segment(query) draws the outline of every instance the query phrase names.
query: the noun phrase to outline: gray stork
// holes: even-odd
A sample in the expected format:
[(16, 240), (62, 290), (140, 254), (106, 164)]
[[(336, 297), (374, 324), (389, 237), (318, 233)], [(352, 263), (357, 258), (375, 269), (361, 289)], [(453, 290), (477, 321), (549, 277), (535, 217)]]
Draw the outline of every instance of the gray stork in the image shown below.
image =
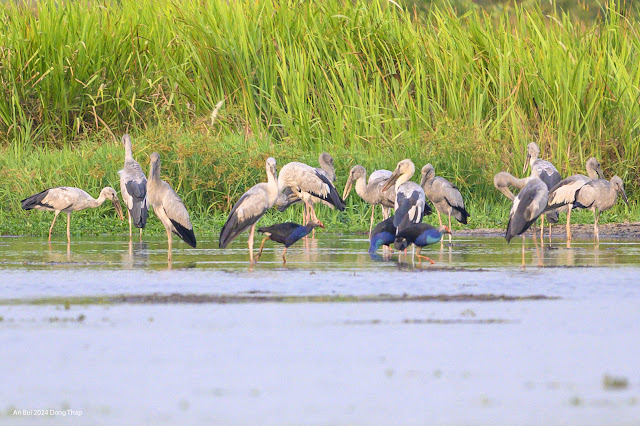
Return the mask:
[(573, 203), (576, 198), (576, 194), (579, 189), (587, 183), (599, 179), (605, 179), (600, 164), (596, 158), (590, 157), (586, 164), (587, 176), (580, 174), (573, 175), (561, 181), (549, 190), (548, 206), (545, 211), (557, 209), (567, 210), (567, 221), (566, 226), (567, 240), (569, 243), (572, 239), (570, 222), (571, 212), (573, 208)]
[(411, 223), (421, 223), (423, 216), (431, 213), (431, 209), (429, 205), (425, 203), (425, 193), (421, 186), (410, 180), (416, 170), (414, 164), (410, 159), (406, 159), (399, 162), (396, 168), (385, 184), (383, 191), (387, 190), (395, 184), (396, 197), (394, 205), (395, 210), (394, 221), (394, 226), (398, 227), (406, 216)]
[(168, 241), (168, 260), (171, 261), (172, 257), (172, 232), (179, 236), (185, 243), (194, 248), (196, 247), (196, 239), (190, 219), (189, 214), (183, 202), (171, 186), (160, 178), (161, 168), (161, 163), (159, 154), (155, 152), (150, 155), (150, 165), (149, 178), (147, 184), (147, 197), (150, 204), (153, 208), (155, 214), (164, 226), (166, 230)]
[[(467, 219), (470, 215), (465, 208), (461, 193), (456, 186), (444, 178), (435, 176), (435, 172), (434, 168), (431, 164), (427, 164), (421, 169), (422, 177), (420, 185), (423, 189), (426, 197), (435, 207), (437, 213), (440, 226), (442, 226), (441, 214), (448, 214), (449, 224), (448, 229), (451, 230), (451, 216), (453, 215), (457, 221), (463, 224), (467, 224)], [(449, 232), (449, 243), (451, 243), (451, 232)], [(444, 232), (441, 237), (444, 238)]]
[[(329, 153), (324, 152), (319, 155), (319, 161), (320, 167), (314, 169), (319, 173), (323, 175), (332, 183), (336, 182), (336, 177), (333, 158)], [(292, 205), (302, 202), (302, 201), (293, 191), (291, 187), (286, 187), (278, 197), (275, 205), (280, 212), (282, 212)], [(303, 225), (309, 222), (308, 214), (309, 212), (307, 207), (303, 212)], [(312, 203), (323, 202), (321, 199), (314, 199)], [(324, 204), (332, 208), (334, 208), (332, 204), (324, 202)]]
[(498, 172), (494, 177), (494, 186), (510, 200), (513, 201), (515, 198), (515, 196), (509, 188), (511, 186), (519, 190), (523, 189), (527, 183), (530, 177), (520, 179), (515, 177), (507, 172)]
[(605, 211), (611, 208), (616, 203), (618, 194), (622, 197), (623, 201), (628, 205), (628, 199), (625, 192), (623, 182), (618, 176), (614, 176), (610, 181), (604, 179), (592, 180), (581, 187), (576, 193), (575, 199), (572, 204), (577, 208), (590, 209), (594, 214), (594, 242), (599, 243), (598, 220), (601, 211)]
[(106, 187), (101, 190), (99, 197), (95, 199), (82, 189), (74, 187), (55, 187), (43, 191), (37, 194), (31, 196), (21, 201), (22, 208), (25, 210), (54, 211), (54, 218), (49, 230), (48, 242), (51, 243), (51, 233), (59, 213), (64, 211), (67, 215), (67, 236), (68, 244), (70, 244), (70, 217), (72, 212), (101, 206), (105, 200), (110, 199), (113, 203), (116, 212), (121, 220), (123, 220), (123, 215), (116, 191), (111, 187)]
[(243, 194), (233, 207), (221, 231), (219, 238), (219, 248), (225, 248), (242, 232), (250, 227), (250, 232), (248, 243), (250, 258), (250, 262), (254, 263), (253, 250), (253, 245), (256, 222), (262, 217), (267, 210), (274, 206), (279, 193), (279, 189), (276, 170), (276, 160), (270, 156), (266, 161), (266, 166), (267, 182), (256, 184)]
[(140, 240), (142, 237), (142, 231), (146, 224), (148, 213), (147, 188), (147, 179), (139, 163), (134, 160), (132, 154), (132, 144), (129, 135), (125, 134), (121, 139), (125, 149), (125, 159), (124, 168), (118, 172), (120, 176), (120, 185), (122, 197), (127, 208), (130, 241), (132, 237), (132, 222), (135, 227), (140, 229)]
[(374, 214), (376, 205), (380, 205), (382, 210), (383, 218), (386, 220), (389, 216), (389, 209), (394, 207), (395, 203), (395, 189), (391, 189), (383, 191), (386, 182), (393, 173), (387, 170), (375, 170), (369, 177), (368, 184), (365, 167), (356, 164), (350, 171), (348, 179), (343, 192), (343, 199), (346, 199), (355, 183), (355, 190), (359, 197), (372, 206), (369, 238), (371, 238), (371, 233), (373, 228)]
[(518, 195), (514, 198), (509, 217), (509, 221), (505, 237), (508, 243), (515, 236), (522, 235), (522, 266), (525, 266), (524, 258), (525, 238), (524, 232), (533, 225), (533, 237), (539, 261), (539, 265), (543, 265), (537, 245), (536, 238), (535, 222), (547, 206), (548, 192), (547, 186), (543, 181), (536, 177), (531, 177)]
[(282, 167), (278, 177), (278, 186), (281, 191), (288, 187), (294, 196), (304, 202), (307, 210), (306, 224), (310, 219), (317, 219), (313, 206), (314, 203), (321, 202), (329, 206), (338, 208), (338, 210), (343, 211), (345, 207), (344, 201), (340, 197), (336, 189), (326, 174), (312, 167), (300, 162), (291, 162)]
[[(557, 169), (549, 162), (538, 158), (541, 151), (535, 142), (530, 142), (527, 147), (527, 154), (523, 170), (523, 175), (529, 166), (531, 167), (531, 176), (535, 176), (542, 180), (547, 186), (548, 191), (562, 180), (561, 176)], [(543, 246), (544, 242), (543, 236), (544, 234), (544, 217), (546, 216), (549, 223), (549, 241), (551, 241), (551, 223), (557, 223), (559, 211), (550, 211), (541, 216), (541, 238)]]

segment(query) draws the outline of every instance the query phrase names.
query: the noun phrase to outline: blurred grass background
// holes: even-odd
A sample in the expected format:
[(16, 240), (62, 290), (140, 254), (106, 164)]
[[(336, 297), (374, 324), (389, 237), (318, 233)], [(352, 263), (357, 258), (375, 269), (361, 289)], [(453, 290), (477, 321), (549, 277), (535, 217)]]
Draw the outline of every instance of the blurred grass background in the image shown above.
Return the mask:
[[(381, 167), (392, 170), (400, 159), (412, 158), (418, 170), (427, 162), (460, 187), (472, 215), (470, 226), (505, 226), (509, 205), (492, 187), (492, 176), (502, 169), (519, 176), (527, 143), (534, 140), (542, 147), (542, 157), (553, 162), (563, 175), (582, 172), (588, 156), (598, 156), (608, 177), (617, 174), (624, 179), (632, 207), (619, 205), (603, 216), (604, 221), (639, 220), (637, 200), (640, 114), (638, 11), (625, 2), (502, 1), (402, 2), (371, 0), (311, 2), (187, 1), (56, 2), (44, 0), (29, 4), (7, 2), (0, 9), (0, 232), (4, 234), (45, 234), (52, 215), (23, 213), (18, 200), (51, 186), (79, 186), (96, 196), (103, 185), (119, 188), (117, 171), (124, 164), (120, 136), (125, 132), (132, 134), (135, 156), (147, 171), (150, 152), (161, 152), (164, 176), (184, 199), (197, 226), (216, 232), (230, 207), (248, 187), (265, 179), (264, 160), (273, 155), (281, 166), (292, 159), (316, 165), (319, 152), (328, 151), (335, 157), (340, 193), (350, 167), (361, 163), (370, 172)], [(353, 193), (345, 215), (320, 207), (320, 217), (335, 230), (366, 230), (368, 209)], [(125, 232), (106, 208), (74, 215), (74, 233)], [(270, 213), (264, 221), (300, 220), (300, 208), (284, 214)], [(225, 101), (213, 125), (210, 114), (220, 100)], [(589, 212), (575, 215), (579, 221), (591, 221)], [(150, 232), (160, 232), (160, 226), (152, 219)]]

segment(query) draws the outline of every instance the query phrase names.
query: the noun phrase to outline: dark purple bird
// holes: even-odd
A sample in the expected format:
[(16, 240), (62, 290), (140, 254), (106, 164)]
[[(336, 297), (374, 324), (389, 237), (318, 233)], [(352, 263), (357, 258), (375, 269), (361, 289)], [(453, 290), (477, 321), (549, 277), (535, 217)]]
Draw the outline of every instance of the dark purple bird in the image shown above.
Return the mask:
[(307, 235), (316, 227), (325, 227), (318, 219), (313, 219), (305, 226), (290, 222), (275, 224), (271, 226), (258, 228), (258, 232), (265, 234), (265, 236), (261, 244), (259, 253), (255, 261), (260, 257), (264, 247), (265, 242), (269, 239), (276, 242), (283, 244), (285, 247), (282, 257), (283, 259), (283, 263), (286, 263), (286, 252), (288, 247)]
[[(446, 226), (443, 225), (438, 228), (426, 223), (409, 223), (409, 225), (405, 219), (400, 225), (397, 232), (395, 245), (396, 249), (400, 250), (405, 247), (403, 244), (409, 245), (414, 244), (418, 249), (416, 252), (416, 256), (420, 259), (428, 260), (432, 265), (436, 262), (428, 257), (420, 255), (421, 248), (439, 242), (444, 234), (451, 234), (450, 229)], [(407, 241), (403, 243), (402, 239)]]
[[(393, 224), (394, 216), (392, 216), (377, 224), (371, 233), (370, 242), (369, 254), (373, 254), (383, 245), (391, 248), (391, 245), (396, 241), (396, 226)], [(401, 246), (400, 250), (404, 250), (407, 245), (404, 239), (400, 239), (398, 246)]]

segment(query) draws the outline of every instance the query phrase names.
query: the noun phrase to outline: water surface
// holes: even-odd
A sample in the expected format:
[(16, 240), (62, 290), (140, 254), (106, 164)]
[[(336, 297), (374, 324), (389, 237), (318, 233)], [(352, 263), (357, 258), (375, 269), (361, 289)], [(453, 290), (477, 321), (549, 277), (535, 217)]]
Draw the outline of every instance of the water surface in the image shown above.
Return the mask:
[[(149, 238), (131, 245), (119, 238), (75, 238), (68, 253), (66, 242), (49, 244), (43, 238), (0, 238), (0, 343), (3, 349), (0, 367), (0, 418), (15, 420), (15, 410), (44, 408), (83, 411), (80, 418), (56, 416), (56, 423), (262, 423), (527, 424), (553, 423), (632, 424), (640, 420), (640, 365), (638, 361), (640, 328), (640, 243), (629, 240), (604, 240), (596, 249), (591, 241), (575, 241), (569, 250), (559, 243), (544, 251), (544, 267), (538, 267), (534, 249), (528, 243), (525, 270), (521, 270), (520, 240), (508, 245), (500, 238), (456, 237), (453, 247), (435, 245), (423, 251), (438, 264), (418, 263), (409, 256), (369, 257), (365, 237), (319, 234), (317, 239), (291, 247), (285, 267), (280, 257), (282, 249), (269, 243), (264, 255), (252, 269), (248, 265), (246, 240), (235, 241), (228, 250), (219, 250), (214, 239), (201, 238), (196, 250), (176, 242), (173, 263), (167, 264), (165, 239)], [(125, 294), (271, 296), (331, 296), (331, 303), (240, 303), (105, 303), (82, 302), (81, 296), (114, 296)], [(469, 295), (462, 301), (338, 303), (346, 295), (362, 297)], [(509, 301), (482, 301), (486, 295), (517, 296)], [(50, 419), (30, 416), (27, 421), (51, 423)], [(535, 300), (523, 299), (531, 295), (547, 297)]]

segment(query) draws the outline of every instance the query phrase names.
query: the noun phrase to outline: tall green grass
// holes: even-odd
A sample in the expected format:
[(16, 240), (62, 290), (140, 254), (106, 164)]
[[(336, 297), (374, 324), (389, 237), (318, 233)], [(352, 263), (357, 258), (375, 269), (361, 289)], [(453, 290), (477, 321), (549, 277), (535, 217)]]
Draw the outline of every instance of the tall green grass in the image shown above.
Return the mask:
[[(11, 2), (0, 8), (0, 140), (3, 156), (0, 173), (3, 214), (13, 214), (19, 197), (52, 185), (74, 185), (97, 191), (102, 184), (117, 187), (117, 171), (122, 159), (119, 137), (126, 130), (138, 137), (136, 146), (144, 160), (153, 149), (161, 152), (168, 178), (194, 211), (215, 216), (225, 211), (247, 187), (263, 179), (265, 155), (274, 155), (281, 165), (292, 159), (314, 163), (321, 150), (334, 154), (343, 180), (349, 167), (361, 162), (367, 169), (392, 168), (401, 158), (413, 158), (419, 168), (426, 162), (434, 163), (437, 173), (455, 181), (481, 219), (477, 224), (491, 224), (504, 215), (492, 207), (503, 204), (491, 187), (492, 174), (500, 170), (521, 171), (525, 145), (533, 139), (541, 146), (544, 158), (554, 162), (563, 175), (582, 171), (587, 157), (598, 156), (607, 175), (620, 174), (632, 197), (637, 194), (640, 114), (640, 42), (638, 21), (616, 2), (606, 3), (598, 20), (585, 23), (561, 12), (546, 14), (538, 7), (514, 7), (502, 13), (487, 14), (478, 10), (461, 15), (451, 7), (433, 7), (421, 14), (385, 0), (308, 2), (252, 1), (183, 1), (60, 2), (42, 0), (30, 9)], [(210, 114), (220, 99), (226, 101), (213, 126)]]

